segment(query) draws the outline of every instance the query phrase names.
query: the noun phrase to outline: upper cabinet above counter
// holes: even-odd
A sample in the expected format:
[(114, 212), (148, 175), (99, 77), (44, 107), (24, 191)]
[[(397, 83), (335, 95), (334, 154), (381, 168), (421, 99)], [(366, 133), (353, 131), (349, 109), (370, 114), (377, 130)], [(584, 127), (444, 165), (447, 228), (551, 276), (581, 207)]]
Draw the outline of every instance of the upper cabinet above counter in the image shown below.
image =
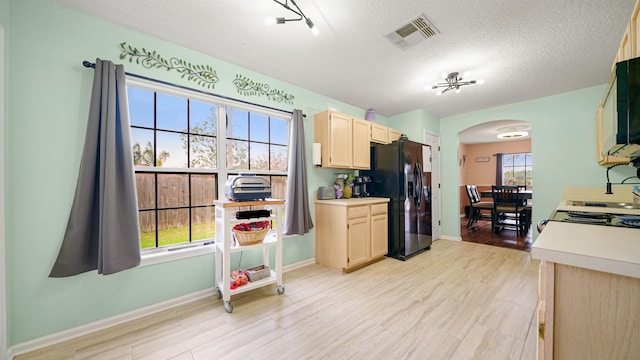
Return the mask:
[(620, 163), (628, 163), (631, 158), (622, 156), (614, 156), (609, 154), (610, 147), (615, 144), (618, 125), (617, 90), (616, 63), (635, 58), (640, 57), (640, 18), (638, 17), (640, 10), (640, 1), (637, 1), (615, 57), (612, 67), (612, 74), (606, 91), (598, 107), (597, 114), (597, 161), (599, 165), (607, 166)]
[(365, 170), (370, 168), (370, 142), (386, 144), (399, 139), (401, 135), (400, 131), (386, 127), (382, 125), (330, 110), (327, 110), (314, 115), (314, 143), (321, 143), (321, 167), (325, 168), (348, 169), (358, 169)]
[(386, 144), (390, 143), (399, 139), (401, 135), (400, 131), (390, 128), (380, 124), (375, 123), (371, 123), (370, 142), (378, 143), (382, 144)]

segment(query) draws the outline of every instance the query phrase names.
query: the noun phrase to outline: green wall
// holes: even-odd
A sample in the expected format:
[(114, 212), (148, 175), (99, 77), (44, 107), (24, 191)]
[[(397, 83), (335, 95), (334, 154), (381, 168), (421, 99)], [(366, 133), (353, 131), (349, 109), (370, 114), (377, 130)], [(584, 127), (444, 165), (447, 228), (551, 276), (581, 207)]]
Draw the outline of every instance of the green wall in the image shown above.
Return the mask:
[[(84, 140), (93, 72), (81, 65), (83, 60), (95, 61), (96, 57), (119, 63), (120, 43), (126, 42), (135, 47), (155, 50), (166, 58), (176, 56), (192, 63), (212, 65), (221, 80), (211, 92), (287, 110), (299, 108), (306, 114), (305, 133), (308, 149), (313, 141), (313, 115), (329, 107), (363, 118), (365, 110), (308, 91), (173, 44), (74, 11), (47, 0), (1, 0), (0, 22), (12, 24), (7, 52), (11, 69), (7, 79), (11, 100), (6, 127), (6, 163), (7, 185), (6, 204), (8, 324), (9, 346), (213, 287), (213, 254), (138, 268), (108, 276), (100, 276), (94, 271), (70, 278), (50, 279), (48, 274), (55, 260), (61, 243), (73, 197)], [(270, 102), (266, 97), (241, 97), (231, 82), (238, 73), (296, 96), (293, 105)], [(284, 266), (314, 258), (314, 230), (307, 235), (289, 237), (284, 240)], [(198, 85), (181, 79), (176, 72), (147, 68), (125, 61), (125, 71), (192, 87)], [(333, 171), (309, 167), (310, 199), (316, 187), (333, 183)], [(311, 164), (310, 149), (306, 157)]]
[[(602, 85), (548, 97), (486, 109), (440, 119), (422, 110), (416, 110), (387, 119), (385, 124), (400, 130), (413, 140), (422, 141), (422, 129), (427, 130), (440, 135), (441, 147), (442, 195), (442, 236), (449, 238), (460, 238), (459, 215), (459, 192), (460, 180), (458, 164), (458, 133), (477, 124), (498, 120), (523, 120), (532, 123), (532, 149), (534, 169), (533, 179), (535, 190), (533, 219), (534, 223), (547, 217), (559, 203), (564, 187), (604, 187), (606, 182), (606, 168), (596, 165), (596, 134), (595, 119), (597, 107), (607, 85)], [(616, 182), (635, 174), (635, 169), (628, 167), (617, 167), (610, 171), (612, 181)], [(534, 239), (539, 235), (534, 230)]]
[[(47, 0), (0, 0), (0, 21), (7, 30), (7, 89), (5, 99), (7, 110), (5, 141), (6, 212), (5, 217), (9, 346), (213, 287), (213, 255), (207, 255), (139, 268), (108, 276), (100, 276), (92, 272), (69, 278), (51, 279), (47, 277), (59, 250), (74, 192), (84, 139), (93, 71), (80, 65), (83, 60), (108, 59), (119, 62), (119, 44), (125, 41), (133, 46), (156, 50), (165, 57), (177, 56), (191, 62), (212, 65), (221, 79), (212, 92), (287, 110), (298, 108), (307, 114), (305, 132), (308, 150), (313, 140), (313, 114), (331, 108), (355, 116), (364, 117), (365, 110), (166, 42), (68, 9)], [(532, 123), (535, 195), (534, 219), (538, 220), (546, 216), (557, 203), (563, 186), (604, 186), (604, 170), (595, 164), (595, 108), (605, 88), (601, 86), (550, 97), (440, 119), (421, 109), (391, 118), (376, 115), (376, 121), (400, 130), (414, 140), (422, 141), (422, 129), (441, 135), (442, 148), (443, 236), (459, 236), (458, 199), (459, 174), (457, 164), (458, 132), (481, 122), (505, 119), (525, 120)], [(231, 82), (238, 73), (297, 96), (293, 105), (271, 103), (265, 98), (239, 96)], [(308, 235), (286, 238), (284, 242), (284, 265), (314, 258), (314, 233), (313, 229)], [(125, 69), (130, 72), (192, 87), (196, 86), (179, 78), (176, 73), (125, 63)], [(320, 169), (308, 166), (310, 199), (316, 187), (332, 184), (336, 170)], [(306, 154), (310, 164), (311, 151)]]
[[(459, 218), (459, 201), (458, 133), (467, 128), (482, 123), (495, 120), (523, 120), (531, 123), (533, 167), (534, 201), (533, 219), (534, 223), (547, 217), (558, 204), (562, 196), (562, 190), (566, 187), (604, 187), (606, 182), (605, 168), (597, 165), (596, 158), (596, 110), (606, 86), (602, 85), (548, 97), (442, 118), (440, 126), (441, 131), (442, 167), (443, 178), (442, 187), (443, 235), (460, 237)], [(622, 180), (622, 176), (630, 176), (634, 171), (631, 167), (614, 168), (612, 178)], [(535, 230), (533, 236), (538, 237)]]
[(419, 142), (423, 142), (423, 132), (426, 130), (434, 134), (440, 134), (440, 118), (421, 109), (418, 109), (392, 117), (384, 121), (385, 125), (395, 129), (399, 130), (411, 140)]

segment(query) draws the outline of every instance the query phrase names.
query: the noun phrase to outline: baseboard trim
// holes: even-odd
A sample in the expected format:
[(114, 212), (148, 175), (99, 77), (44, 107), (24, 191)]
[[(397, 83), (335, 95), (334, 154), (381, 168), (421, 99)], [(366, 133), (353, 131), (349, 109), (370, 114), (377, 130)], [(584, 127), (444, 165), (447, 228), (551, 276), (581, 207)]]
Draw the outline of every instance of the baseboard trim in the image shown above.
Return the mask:
[(448, 240), (453, 241), (462, 241), (462, 238), (460, 237), (455, 237), (451, 236), (441, 235), (440, 239)]
[[(112, 327), (166, 310), (211, 296), (214, 296), (217, 292), (216, 287), (207, 289), (158, 303), (118, 315), (48, 335), (11, 346), (7, 350), (7, 359), (12, 359), (16, 356), (37, 350), (82, 336)], [(315, 263), (315, 259), (313, 258), (292, 264), (283, 267), (283, 272), (286, 272), (301, 268)]]

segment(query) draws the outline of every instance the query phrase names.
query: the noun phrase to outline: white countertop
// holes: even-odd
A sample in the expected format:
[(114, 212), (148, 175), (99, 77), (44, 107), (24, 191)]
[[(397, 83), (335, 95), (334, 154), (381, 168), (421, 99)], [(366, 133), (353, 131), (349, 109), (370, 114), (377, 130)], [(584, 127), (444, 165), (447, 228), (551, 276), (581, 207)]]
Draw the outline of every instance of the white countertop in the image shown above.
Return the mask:
[(385, 202), (389, 202), (390, 200), (389, 198), (373, 197), (364, 197), (362, 198), (351, 198), (347, 199), (341, 198), (342, 199), (319, 200), (315, 199), (315, 203), (320, 204), (343, 205), (341, 206), (354, 205), (363, 205), (368, 204)]
[[(532, 246), (532, 256), (537, 259), (621, 275), (640, 278), (640, 229), (559, 222), (550, 221)], [(611, 208), (575, 207), (567, 208), (565, 199), (557, 208), (561, 210), (567, 210), (632, 214), (640, 214), (639, 210), (626, 210), (618, 212)]]

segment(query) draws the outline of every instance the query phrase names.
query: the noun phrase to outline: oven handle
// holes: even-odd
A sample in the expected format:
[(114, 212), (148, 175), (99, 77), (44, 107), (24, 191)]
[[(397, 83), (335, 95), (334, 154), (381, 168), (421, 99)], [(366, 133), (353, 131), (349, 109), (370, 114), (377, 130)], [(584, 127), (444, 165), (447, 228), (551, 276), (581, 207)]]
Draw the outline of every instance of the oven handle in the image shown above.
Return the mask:
[(549, 221), (549, 219), (545, 219), (540, 221), (537, 223), (537, 229), (538, 233), (541, 233)]

